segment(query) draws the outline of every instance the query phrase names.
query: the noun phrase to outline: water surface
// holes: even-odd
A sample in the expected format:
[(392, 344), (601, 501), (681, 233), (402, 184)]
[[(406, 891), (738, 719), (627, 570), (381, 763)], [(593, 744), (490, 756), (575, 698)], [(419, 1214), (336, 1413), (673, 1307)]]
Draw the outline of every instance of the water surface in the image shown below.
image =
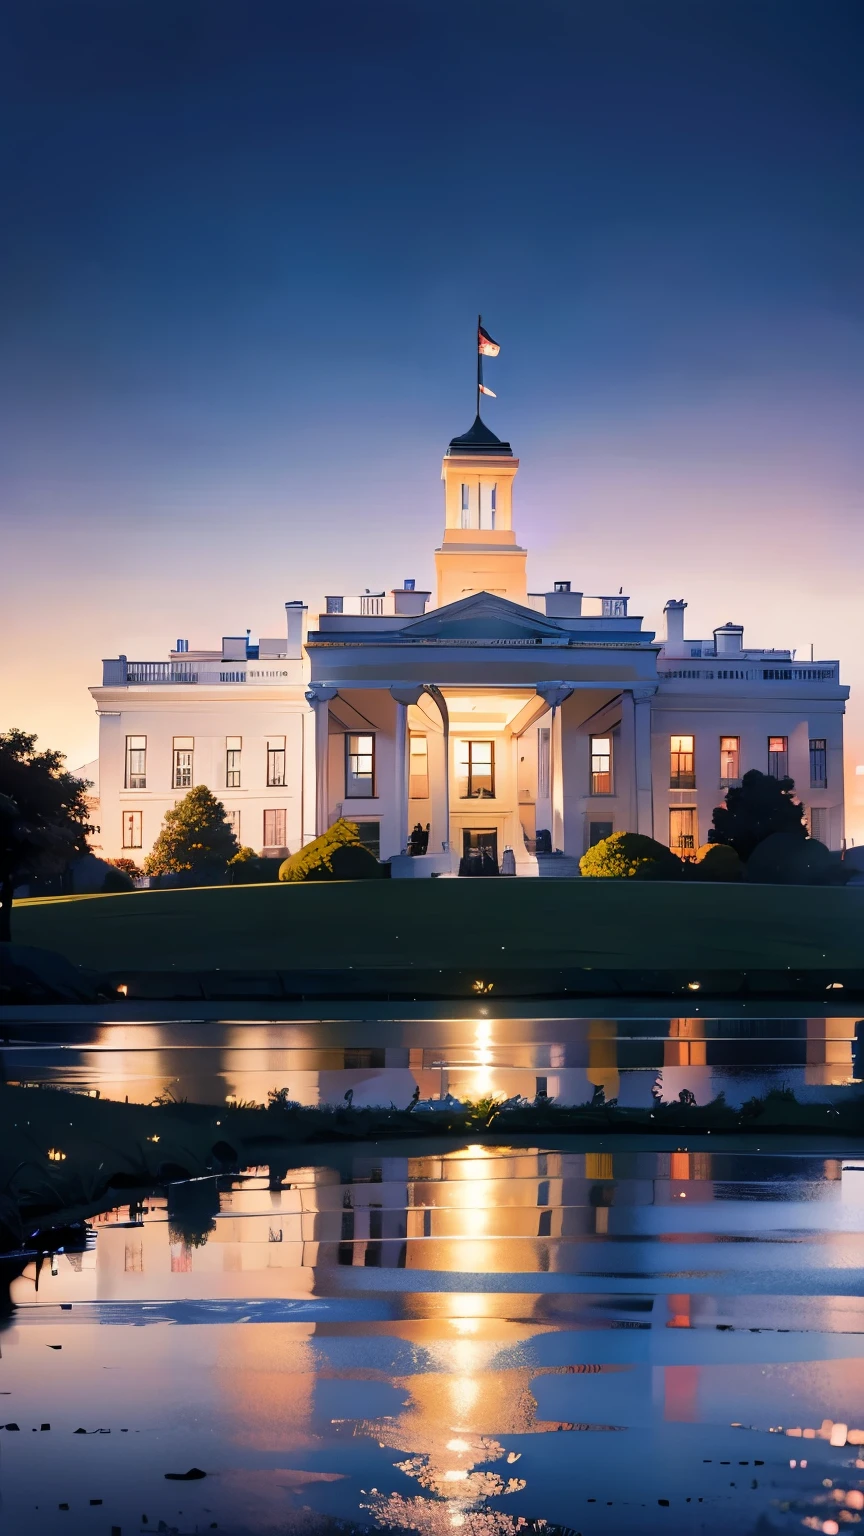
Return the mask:
[[(2, 1418), (20, 1428), (0, 1432), (0, 1521), (8, 1532), (206, 1531), (330, 1531), (352, 1522), (373, 1530), (508, 1536), (535, 1520), (587, 1533), (840, 1531), (859, 1523), (864, 1501), (864, 1442), (864, 1161), (855, 1147), (705, 1137), (675, 1147), (636, 1137), (494, 1147), (427, 1143), (318, 1150), (304, 1169), (253, 1168), (228, 1181), (203, 1180), (98, 1217), (89, 1249), (29, 1265), (12, 1286), (15, 1311), (2, 1337)], [(194, 1483), (165, 1480), (195, 1466), (208, 1474)]]

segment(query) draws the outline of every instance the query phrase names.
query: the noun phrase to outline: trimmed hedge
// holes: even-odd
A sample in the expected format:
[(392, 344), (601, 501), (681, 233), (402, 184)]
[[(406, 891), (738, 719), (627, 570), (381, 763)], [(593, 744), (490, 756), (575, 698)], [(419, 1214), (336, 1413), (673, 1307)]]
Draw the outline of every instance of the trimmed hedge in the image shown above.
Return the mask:
[(371, 879), (381, 878), (382, 868), (374, 856), (360, 841), (358, 826), (341, 817), (327, 831), (284, 861), (279, 869), (279, 881), (294, 883), (308, 881)]
[(693, 879), (709, 881), (730, 882), (741, 881), (744, 877), (744, 866), (736, 851), (728, 845), (716, 844), (705, 844), (697, 851), (695, 864), (691, 866), (688, 872)]
[(598, 842), (580, 860), (580, 871), (585, 878), (604, 878), (677, 879), (682, 875), (682, 862), (666, 846), (645, 835), (631, 832), (618, 832)]

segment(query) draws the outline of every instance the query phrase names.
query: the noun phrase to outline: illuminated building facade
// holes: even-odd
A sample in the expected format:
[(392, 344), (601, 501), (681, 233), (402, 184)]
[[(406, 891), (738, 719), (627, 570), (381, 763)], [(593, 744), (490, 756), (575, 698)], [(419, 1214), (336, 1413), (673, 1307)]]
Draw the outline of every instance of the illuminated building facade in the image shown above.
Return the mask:
[(686, 638), (684, 600), (666, 603), (664, 638), (645, 628), (621, 589), (590, 597), (562, 579), (544, 593), (528, 592), (525, 551), (513, 528), (513, 491), (520, 460), (478, 418), (469, 432), (451, 441), (442, 460), (446, 528), (436, 555), (437, 605), (410, 580), (389, 594), (331, 595), (311, 627), (302, 602), (287, 603), (285, 635), (274, 639), (224, 638), (220, 649), (194, 651), (181, 640), (165, 662), (105, 661), (102, 685), (91, 689), (100, 718), (101, 847), (106, 856), (144, 857), (156, 838), (165, 812), (194, 784), (207, 784), (223, 801), (241, 842), (273, 855), (292, 852), (342, 815), (359, 825), (363, 841), (402, 878), (479, 871), (551, 876), (574, 875), (585, 849), (616, 830), (648, 833), (688, 858), (706, 840), (713, 808), (749, 768), (794, 780), (814, 836), (838, 850), (844, 833), (843, 718), (848, 689), (840, 683), (838, 661), (799, 661), (793, 652), (746, 646), (740, 624), (720, 624), (709, 639)]

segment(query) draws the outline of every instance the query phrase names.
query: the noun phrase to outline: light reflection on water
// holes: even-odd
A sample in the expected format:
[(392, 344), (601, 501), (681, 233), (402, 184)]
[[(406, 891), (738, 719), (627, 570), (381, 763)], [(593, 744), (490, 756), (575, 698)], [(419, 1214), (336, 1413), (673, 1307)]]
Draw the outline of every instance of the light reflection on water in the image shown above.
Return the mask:
[(775, 1087), (791, 1087), (800, 1098), (832, 1098), (854, 1089), (854, 1016), (744, 1017), (740, 1009), (725, 1017), (590, 1018), (497, 1016), (491, 1006), (466, 1017), (352, 1017), (261, 1022), (210, 1019), (130, 1023), (6, 1024), (7, 1040), (0, 1048), (0, 1069), (8, 1082), (51, 1084), (144, 1103), (165, 1092), (199, 1102), (222, 1103), (228, 1096), (264, 1103), (271, 1088), (287, 1087), (292, 1098), (304, 1104), (340, 1103), (350, 1087), (356, 1105), (408, 1105), (416, 1086), (424, 1099), (448, 1092), (464, 1098), (534, 1096), (540, 1089), (563, 1104), (584, 1103), (598, 1087), (625, 1106), (648, 1107), (657, 1077), (668, 1100), (688, 1088), (702, 1104), (722, 1091), (733, 1105)]
[[(585, 1138), (532, 1147), (350, 1146), (276, 1179), (266, 1167), (218, 1186), (208, 1179), (97, 1219), (95, 1247), (21, 1276), (12, 1288), (18, 1311), (2, 1339), (3, 1412), (22, 1432), (3, 1435), (2, 1512), (9, 1531), (99, 1533), (167, 1529), (265, 1532), (336, 1529), (328, 1520), (365, 1522), (371, 1529), (508, 1536), (540, 1518), (580, 1532), (749, 1532), (853, 1527), (864, 1473), (856, 1432), (864, 1429), (864, 1161), (851, 1149), (813, 1143), (801, 1151), (706, 1136), (677, 1148), (630, 1136), (606, 1143)], [(163, 1474), (196, 1466), (208, 1473), (199, 1483), (169, 1483)]]

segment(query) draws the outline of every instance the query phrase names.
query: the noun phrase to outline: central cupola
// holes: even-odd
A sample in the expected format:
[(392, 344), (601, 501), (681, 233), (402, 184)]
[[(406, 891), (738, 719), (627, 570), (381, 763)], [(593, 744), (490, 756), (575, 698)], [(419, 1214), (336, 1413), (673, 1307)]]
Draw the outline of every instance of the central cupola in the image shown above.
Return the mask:
[(443, 606), (485, 590), (525, 606), (527, 602), (526, 550), (518, 545), (512, 527), (512, 489), (520, 461), (513, 456), (511, 445), (495, 436), (478, 415), (468, 433), (452, 439), (441, 462), (445, 494), (445, 529), (442, 543), (435, 553), (438, 607)]

